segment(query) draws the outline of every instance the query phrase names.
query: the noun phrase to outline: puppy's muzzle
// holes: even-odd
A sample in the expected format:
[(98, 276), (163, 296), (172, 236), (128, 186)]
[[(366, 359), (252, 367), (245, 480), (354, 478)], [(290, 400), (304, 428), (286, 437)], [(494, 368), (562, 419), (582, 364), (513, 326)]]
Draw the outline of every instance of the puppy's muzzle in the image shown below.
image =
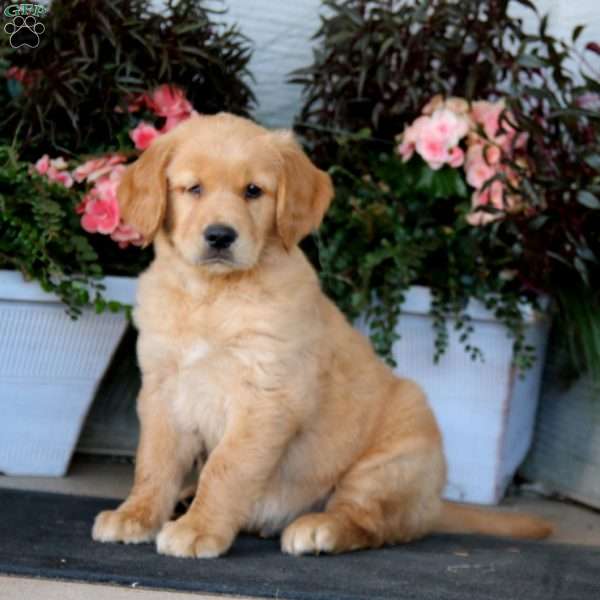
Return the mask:
[(237, 232), (232, 227), (220, 224), (215, 224), (207, 227), (204, 231), (204, 239), (209, 247), (216, 250), (224, 250), (229, 248), (234, 243), (238, 236)]

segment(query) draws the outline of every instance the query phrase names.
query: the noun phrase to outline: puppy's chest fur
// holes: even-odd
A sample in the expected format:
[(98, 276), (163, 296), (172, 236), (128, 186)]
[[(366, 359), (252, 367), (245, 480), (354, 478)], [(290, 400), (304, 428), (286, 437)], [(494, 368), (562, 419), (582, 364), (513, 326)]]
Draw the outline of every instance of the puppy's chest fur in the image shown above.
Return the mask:
[(190, 290), (160, 286), (159, 293), (148, 299), (136, 309), (136, 320), (141, 332), (138, 353), (144, 376), (159, 379), (168, 389), (169, 407), (180, 429), (200, 433), (209, 451), (216, 446), (223, 434), (228, 416), (237, 403), (259, 400), (261, 392), (271, 393), (287, 383), (285, 357), (294, 351), (286, 337), (281, 315), (267, 298), (255, 289), (226, 291), (216, 295), (206, 286)]

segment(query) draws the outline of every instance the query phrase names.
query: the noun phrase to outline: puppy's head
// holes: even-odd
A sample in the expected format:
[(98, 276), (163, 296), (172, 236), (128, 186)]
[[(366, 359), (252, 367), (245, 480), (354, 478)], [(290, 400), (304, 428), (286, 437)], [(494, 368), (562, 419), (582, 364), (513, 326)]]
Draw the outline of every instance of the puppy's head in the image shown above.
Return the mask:
[(320, 224), (333, 194), (330, 177), (311, 163), (289, 132), (270, 132), (245, 119), (226, 114), (193, 117), (155, 141), (125, 173), (118, 190), (118, 196), (123, 220), (141, 233), (148, 244), (161, 229), (180, 256), (189, 263), (217, 273), (249, 269), (257, 264), (266, 244), (279, 243), (289, 250)]

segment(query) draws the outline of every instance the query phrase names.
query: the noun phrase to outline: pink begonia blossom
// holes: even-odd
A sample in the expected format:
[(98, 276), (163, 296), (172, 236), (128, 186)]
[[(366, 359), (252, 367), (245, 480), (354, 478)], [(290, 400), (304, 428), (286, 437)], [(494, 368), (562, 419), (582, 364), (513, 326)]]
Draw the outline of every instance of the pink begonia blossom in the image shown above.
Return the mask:
[(490, 139), (494, 139), (498, 133), (500, 125), (500, 116), (505, 107), (503, 100), (498, 102), (477, 101), (472, 104), (471, 116), (476, 123), (482, 126), (486, 135)]
[(464, 164), (464, 160), (465, 156), (464, 151), (458, 146), (456, 146), (450, 150), (448, 163), (451, 167), (455, 168), (459, 168)]
[(490, 165), (497, 165), (500, 161), (502, 157), (502, 153), (499, 147), (494, 145), (487, 145), (483, 150), (483, 156), (486, 162)]
[(445, 108), (439, 108), (433, 112), (430, 117), (422, 117), (423, 120), (417, 119), (418, 123), (417, 128), (409, 133), (416, 138), (415, 145), (416, 150), (432, 169), (437, 170), (447, 163), (459, 161), (460, 154), (453, 151), (460, 141), (469, 132), (469, 123), (467, 119)]
[(414, 153), (415, 149), (415, 144), (411, 142), (404, 141), (399, 144), (397, 148), (397, 152), (401, 157), (403, 162), (408, 162), (412, 157)]
[(486, 160), (483, 154), (483, 144), (473, 144), (468, 148), (464, 165), (467, 181), (471, 186), (477, 189), (481, 188), (485, 183), (495, 175), (496, 171)]
[(138, 124), (136, 128), (129, 132), (129, 135), (135, 145), (136, 149), (143, 150), (147, 149), (154, 140), (162, 134), (152, 125), (142, 121)]
[(164, 84), (154, 90), (150, 96), (151, 109), (159, 116), (167, 117), (186, 114), (189, 115), (193, 110), (193, 105), (186, 99), (184, 91), (175, 86)]
[(94, 187), (83, 202), (83, 215), (81, 221), (82, 228), (90, 233), (112, 234), (118, 226), (120, 221), (120, 212), (116, 194), (119, 181), (105, 177), (96, 182)]
[(149, 99), (149, 107), (159, 116), (167, 118), (165, 123), (161, 129), (161, 133), (166, 133), (182, 121), (190, 117), (194, 111), (192, 104), (187, 99), (183, 90), (175, 86), (164, 84), (153, 91)]
[(50, 159), (46, 153), (35, 163), (34, 168), (38, 174), (46, 176), (49, 180), (62, 185), (67, 188), (73, 187), (73, 179), (71, 175), (67, 170), (68, 164), (62, 156), (55, 159)]
[(50, 167), (50, 160), (48, 154), (44, 154), (35, 164), (35, 170), (41, 175), (45, 175)]
[(52, 181), (60, 184), (67, 188), (73, 187), (73, 179), (71, 175), (68, 171), (63, 170), (59, 170), (52, 166), (50, 166), (46, 173), (47, 178)]
[[(519, 201), (519, 197), (509, 192), (503, 181), (507, 181), (512, 188), (518, 187), (519, 177), (502, 159), (506, 156), (518, 162), (520, 157), (514, 155), (514, 150), (522, 150), (527, 142), (527, 134), (517, 131), (512, 123), (514, 117), (505, 107), (504, 101), (493, 102), (479, 101), (471, 105), (463, 98), (452, 97), (447, 99), (437, 94), (426, 104), (420, 117), (410, 124), (398, 138), (397, 152), (405, 163), (417, 152), (430, 168), (436, 170), (447, 164), (453, 168), (463, 167), (467, 182), (474, 190), (472, 197), (472, 211), (466, 218), (471, 225), (484, 225), (503, 216), (501, 211), (494, 214), (475, 210), (481, 206), (491, 206), (499, 211), (514, 209)], [(493, 179), (498, 176), (503, 176), (502, 181)]]
[(91, 198), (86, 204), (84, 213), (81, 219), (82, 228), (89, 233), (95, 233), (110, 234), (116, 229), (119, 224), (119, 208), (116, 200), (107, 199)]
[(125, 248), (130, 244), (137, 246), (143, 245), (143, 236), (132, 227), (121, 222), (115, 230), (111, 233), (111, 237), (121, 248)]
[(440, 169), (449, 158), (449, 152), (444, 139), (434, 131), (428, 129), (419, 139), (416, 144), (416, 150), (427, 163), (431, 169), (436, 170)]
[(120, 154), (110, 154), (105, 156), (88, 160), (74, 170), (73, 175), (76, 182), (81, 182), (85, 180), (90, 181), (94, 181), (112, 172), (116, 166), (126, 161), (126, 157)]
[(475, 210), (481, 206), (491, 206), (499, 211), (505, 208), (504, 203), (504, 187), (500, 181), (495, 181), (482, 190), (477, 190), (473, 193), (472, 200), (472, 212), (466, 218), (467, 222), (472, 225), (479, 226), (485, 225), (502, 217), (500, 212), (495, 213), (478, 210)]
[(129, 244), (142, 245), (143, 237), (132, 227), (123, 223), (120, 218), (120, 213), (117, 195), (117, 191), (125, 166), (118, 163), (114, 158), (111, 172), (95, 181), (95, 185), (90, 192), (86, 195), (75, 209), (77, 213), (82, 215), (81, 222), (82, 228), (89, 233), (109, 234), (113, 240), (122, 248), (126, 248)]
[(493, 142), (502, 148), (506, 152), (510, 152), (512, 148), (521, 149), (525, 147), (528, 137), (526, 133), (518, 133), (511, 123), (513, 118), (512, 113), (505, 109), (505, 105), (502, 100), (497, 102), (480, 101), (473, 103), (471, 114), (472, 120), (483, 128), (487, 140)]
[(462, 162), (462, 151), (456, 147), (462, 138), (468, 134), (470, 125), (468, 119), (446, 108), (442, 107), (433, 111), (431, 115), (425, 115), (416, 119), (404, 132), (397, 150), (404, 162), (410, 159), (415, 151), (425, 160), (432, 169), (437, 170), (447, 163), (459, 166)]
[(468, 120), (462, 116), (446, 108), (442, 108), (435, 111), (431, 116), (430, 126), (441, 136), (449, 148), (457, 145), (462, 138), (466, 136), (470, 128), (470, 124)]

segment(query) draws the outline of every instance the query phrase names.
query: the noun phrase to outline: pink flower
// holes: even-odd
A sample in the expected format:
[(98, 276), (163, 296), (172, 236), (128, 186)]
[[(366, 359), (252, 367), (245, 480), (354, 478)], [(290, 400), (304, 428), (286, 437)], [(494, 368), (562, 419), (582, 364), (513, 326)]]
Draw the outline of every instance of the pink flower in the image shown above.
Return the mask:
[(494, 103), (486, 101), (478, 101), (473, 103), (471, 113), (474, 122), (482, 126), (486, 135), (489, 139), (494, 140), (500, 127), (500, 116), (504, 108), (504, 102), (500, 101)]
[(94, 194), (99, 198), (105, 200), (117, 200), (117, 190), (119, 182), (119, 179), (112, 179), (108, 177), (104, 177), (96, 182), (95, 186), (93, 189)]
[(193, 106), (186, 98), (184, 92), (179, 87), (163, 84), (153, 91), (149, 100), (151, 109), (159, 116), (170, 117), (187, 114), (189, 116), (193, 110)]
[(111, 234), (111, 239), (118, 243), (119, 247), (125, 248), (130, 244), (137, 246), (143, 245), (143, 236), (132, 227), (121, 222), (118, 226)]
[(50, 167), (50, 160), (48, 154), (45, 154), (36, 162), (34, 167), (37, 172), (41, 175), (45, 175)]
[(416, 150), (427, 163), (432, 170), (437, 170), (442, 167), (449, 157), (448, 149), (444, 139), (434, 131), (428, 130), (418, 139), (416, 146)]
[(466, 136), (469, 131), (469, 120), (447, 108), (441, 108), (432, 113), (430, 126), (443, 138), (448, 147), (456, 146), (462, 138)]
[(414, 153), (415, 149), (415, 144), (412, 142), (408, 142), (404, 141), (399, 144), (397, 148), (397, 152), (401, 157), (403, 162), (409, 161), (412, 157)]
[(459, 168), (463, 165), (465, 156), (463, 151), (460, 147), (456, 146), (450, 150), (448, 163), (451, 167), (455, 168)]
[[(430, 116), (422, 116), (416, 119), (410, 126), (406, 128), (401, 138), (397, 151), (405, 162), (411, 158), (412, 154), (416, 150), (432, 169), (437, 170), (447, 163), (456, 166), (462, 165), (463, 155), (462, 150), (457, 147), (461, 139), (466, 136), (469, 131), (469, 120), (464, 116), (456, 113), (442, 106), (434, 110)], [(436, 98), (430, 102), (432, 108), (436, 104)]]
[(60, 184), (67, 188), (71, 188), (73, 185), (73, 179), (71, 175), (68, 171), (63, 170), (59, 170), (51, 165), (47, 170), (46, 175), (49, 180)]
[(502, 154), (500, 148), (497, 146), (492, 145), (488, 145), (484, 148), (483, 155), (487, 163), (491, 165), (496, 165), (500, 162)]
[(527, 134), (518, 132), (511, 124), (513, 120), (513, 116), (511, 112), (505, 110), (504, 100), (493, 103), (484, 101), (480, 101), (473, 103), (471, 114), (474, 122), (482, 127), (486, 138), (502, 148), (502, 150), (508, 153), (512, 152), (513, 148), (518, 149), (524, 148), (528, 139)]
[(474, 192), (472, 198), (472, 212), (466, 218), (469, 224), (476, 226), (486, 225), (491, 222), (502, 218), (502, 213), (498, 212), (490, 212), (475, 210), (481, 206), (490, 206), (500, 211), (504, 209), (504, 188), (501, 182), (495, 180), (483, 190)]
[(130, 137), (134, 143), (136, 148), (140, 150), (144, 150), (150, 146), (150, 144), (161, 134), (153, 126), (145, 122), (140, 122), (136, 128), (129, 132)]
[(86, 195), (80, 204), (76, 207), (76, 211), (83, 214), (81, 221), (82, 228), (90, 233), (112, 234), (119, 224), (120, 216), (117, 198), (117, 189), (119, 182), (117, 178), (104, 177), (96, 182), (94, 188)]
[(495, 169), (486, 162), (483, 153), (483, 144), (473, 144), (468, 148), (465, 163), (465, 170), (467, 177), (467, 182), (472, 186), (478, 190), (490, 179), (496, 174)]
[(93, 198), (88, 200), (85, 207), (85, 212), (81, 219), (81, 224), (84, 230), (90, 233), (94, 233), (111, 234), (117, 227), (119, 223), (119, 208), (116, 199), (110, 199), (104, 200), (97, 198)]
[(159, 116), (166, 118), (165, 125), (160, 129), (161, 133), (166, 133), (182, 121), (188, 118), (194, 111), (192, 104), (186, 98), (183, 90), (175, 86), (164, 84), (154, 90), (148, 101), (148, 106)]
[(104, 176), (109, 174), (119, 165), (127, 160), (125, 156), (118, 154), (110, 154), (99, 158), (90, 159), (75, 169), (73, 176), (76, 182), (81, 182), (85, 180), (90, 181), (94, 181)]
[(45, 175), (49, 180), (60, 184), (67, 188), (73, 187), (73, 179), (71, 175), (67, 170), (68, 164), (62, 156), (51, 160), (46, 153), (35, 163), (34, 168), (40, 175)]

